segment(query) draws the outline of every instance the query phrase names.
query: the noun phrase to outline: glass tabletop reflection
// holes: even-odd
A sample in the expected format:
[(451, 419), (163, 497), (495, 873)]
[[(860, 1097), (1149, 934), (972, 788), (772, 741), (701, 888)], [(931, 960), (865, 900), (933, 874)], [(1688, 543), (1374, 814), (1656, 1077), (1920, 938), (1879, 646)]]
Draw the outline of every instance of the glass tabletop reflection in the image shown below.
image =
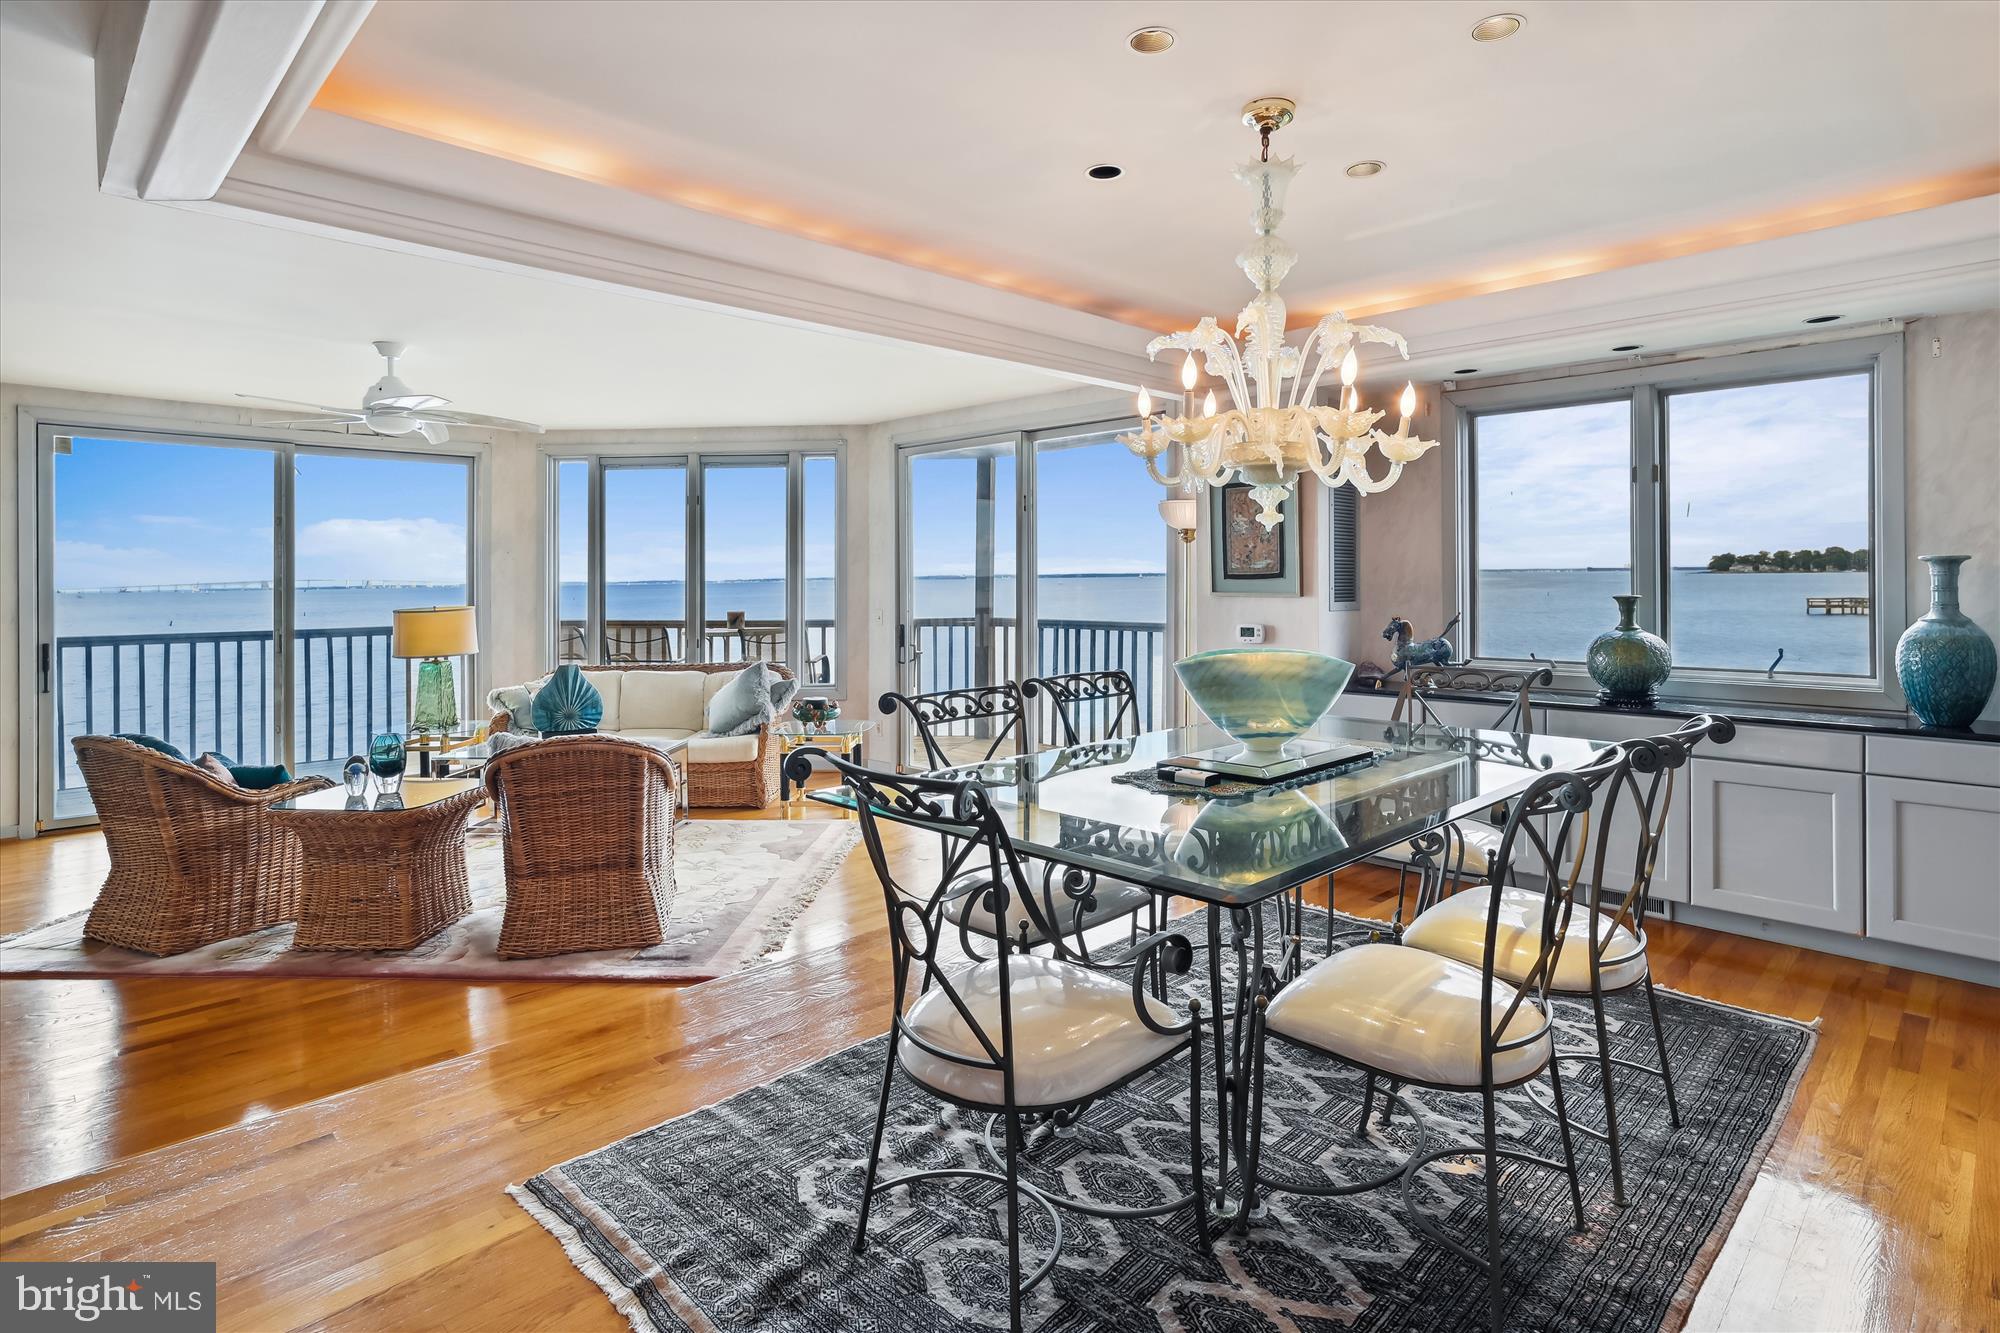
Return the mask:
[[(1327, 717), (1300, 740), (1366, 746), (1375, 758), (1358, 767), (1223, 795), (1165, 790), (1120, 779), (1122, 774), (1151, 776), (1160, 762), (1202, 751), (1229, 750), (1231, 739), (1209, 724), (1145, 733), (1135, 738), (1052, 749), (936, 773), (978, 783), (1022, 853), (1219, 905), (1247, 905), (1320, 877), (1431, 828), (1460, 819), (1485, 816), (1548, 771), (1578, 768), (1607, 743), (1572, 738)], [(851, 807), (853, 794), (844, 786), (812, 792), (815, 801)]]

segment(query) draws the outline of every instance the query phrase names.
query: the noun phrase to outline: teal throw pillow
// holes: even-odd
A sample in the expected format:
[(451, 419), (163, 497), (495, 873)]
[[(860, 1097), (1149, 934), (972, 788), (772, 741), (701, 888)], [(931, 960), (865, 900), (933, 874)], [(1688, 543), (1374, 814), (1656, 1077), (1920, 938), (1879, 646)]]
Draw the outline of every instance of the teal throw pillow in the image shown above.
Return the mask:
[(780, 679), (769, 672), (765, 663), (757, 661), (737, 672), (711, 696), (705, 711), (706, 730), (714, 736), (732, 736), (749, 734), (775, 718), (777, 710), (773, 703), (772, 681)]
[(203, 753), (202, 758), (215, 760), (225, 768), (237, 786), (252, 790), (263, 790), (292, 781), (292, 775), (284, 764), (264, 765), (238, 765), (227, 755), (212, 751)]
[(565, 665), (557, 670), (546, 685), (535, 696), (532, 711), (533, 729), (545, 735), (564, 735), (596, 732), (601, 721), (603, 708), (601, 695), (576, 665)]
[(168, 742), (152, 736), (138, 733), (115, 733), (114, 738), (129, 741), (184, 762), (189, 762), (186, 755), (177, 747)]

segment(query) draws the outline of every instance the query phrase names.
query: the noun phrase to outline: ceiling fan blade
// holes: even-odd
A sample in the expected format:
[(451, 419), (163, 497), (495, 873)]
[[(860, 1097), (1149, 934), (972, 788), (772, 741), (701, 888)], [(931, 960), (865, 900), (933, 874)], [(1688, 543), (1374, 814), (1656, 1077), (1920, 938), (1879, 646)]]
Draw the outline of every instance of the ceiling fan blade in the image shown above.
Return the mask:
[(236, 397), (252, 402), (284, 407), (292, 409), (304, 409), (336, 415), (357, 421), (361, 420), (360, 414), (348, 408), (338, 407), (292, 400), (239, 393)]
[(369, 405), (374, 408), (411, 412), (448, 406), (451, 400), (433, 395), (421, 394), (408, 394), (375, 398)]
[(436, 445), (446, 443), (450, 437), (448, 429), (444, 423), (419, 419), (418, 429), (429, 444)]
[(323, 416), (318, 417), (269, 421), (260, 421), (253, 424), (259, 427), (343, 427), (363, 424), (357, 416)]
[(535, 423), (500, 417), (468, 413), (450, 413), (427, 411), (419, 415), (423, 419), (478, 428), (496, 429), (535, 434), (543, 433), (543, 427)]

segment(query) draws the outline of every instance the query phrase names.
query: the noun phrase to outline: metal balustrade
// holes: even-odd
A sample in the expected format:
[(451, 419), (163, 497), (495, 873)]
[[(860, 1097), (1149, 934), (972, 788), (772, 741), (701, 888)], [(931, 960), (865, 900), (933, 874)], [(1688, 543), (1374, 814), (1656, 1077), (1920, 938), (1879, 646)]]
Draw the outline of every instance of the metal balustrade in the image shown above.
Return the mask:
[[(217, 749), (242, 762), (275, 762), (274, 686), (271, 630), (68, 636), (55, 641), (53, 662), (58, 790), (83, 788), (68, 740), (75, 735), (140, 732), (168, 741), (190, 755)], [(337, 763), (365, 749), (371, 734), (407, 730), (406, 662), (391, 655), (391, 628), (384, 626), (300, 629), (295, 640), (294, 760), (301, 770)], [(1141, 729), (1155, 726), (1166, 626), (1157, 622), (1045, 619), (1039, 623), (1040, 673), (1124, 669), (1135, 678)], [(1018, 626), (1011, 617), (924, 617), (916, 620), (920, 690), (928, 692), (1013, 678)], [(784, 623), (731, 618), (704, 626), (704, 658), (713, 661), (784, 659), (787, 648)], [(684, 661), (685, 625), (681, 621), (621, 620), (606, 622), (608, 661)], [(806, 621), (807, 683), (829, 679), (836, 644), (832, 619)], [(579, 621), (563, 621), (562, 661), (580, 661), (585, 629)], [(461, 712), (476, 717), (481, 700), (469, 698), (471, 672), (458, 664)]]

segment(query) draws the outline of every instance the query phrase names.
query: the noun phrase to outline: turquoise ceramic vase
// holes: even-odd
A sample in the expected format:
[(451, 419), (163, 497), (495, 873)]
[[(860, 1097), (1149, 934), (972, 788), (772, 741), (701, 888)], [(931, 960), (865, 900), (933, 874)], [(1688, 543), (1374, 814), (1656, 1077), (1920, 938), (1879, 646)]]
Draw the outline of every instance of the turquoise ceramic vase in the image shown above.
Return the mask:
[(1922, 555), (1931, 568), (1931, 609), (1904, 632), (1896, 648), (1896, 672), (1910, 709), (1926, 727), (1964, 728), (1979, 716), (1992, 692), (1996, 677), (1996, 651), (1993, 639), (1959, 610), (1958, 587), (1960, 566), (1971, 557), (1964, 555)]
[(1326, 712), (1354, 674), (1354, 664), (1328, 655), (1300, 650), (1231, 648), (1199, 653), (1177, 661), (1174, 668), (1196, 705), (1222, 730), (1243, 743), (1250, 754), (1277, 754), (1286, 742), (1308, 729)]
[(1658, 686), (1667, 679), (1673, 662), (1669, 646), (1660, 638), (1636, 626), (1634, 615), (1640, 598), (1637, 594), (1614, 595), (1620, 616), (1618, 626), (1594, 639), (1585, 658), (1589, 675), (1600, 686), (1599, 701), (1608, 705), (1633, 707), (1648, 705), (1656, 700)]

